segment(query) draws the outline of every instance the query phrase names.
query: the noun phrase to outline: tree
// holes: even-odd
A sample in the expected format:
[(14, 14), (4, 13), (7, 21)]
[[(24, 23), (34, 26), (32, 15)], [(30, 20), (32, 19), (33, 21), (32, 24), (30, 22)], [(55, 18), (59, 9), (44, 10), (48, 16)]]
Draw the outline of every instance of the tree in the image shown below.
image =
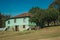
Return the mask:
[(33, 15), (30, 19), (30, 21), (35, 22), (38, 27), (39, 25), (42, 29), (44, 26), (44, 22), (43, 17), (44, 19), (44, 14), (43, 10), (38, 7), (33, 7), (35, 8), (30, 9), (29, 13), (31, 13)]
[(6, 17), (0, 13), (0, 28), (3, 27), (4, 27), (4, 18), (2, 17)]
[(60, 22), (60, 0), (55, 0), (49, 7), (49, 8), (53, 7), (56, 8), (57, 11), (59, 11), (58, 14), (59, 12), (58, 19)]
[(48, 8), (45, 12), (45, 20), (48, 24), (49, 27), (49, 23), (53, 21), (54, 23), (55, 26), (55, 22), (58, 20), (58, 14), (59, 16), (58, 10), (57, 10), (54, 8)]
[(60, 0), (56, 0), (48, 7), (52, 8), (51, 7), (57, 8), (59, 11), (60, 13)]
[(11, 15), (5, 15), (0, 12), (0, 28), (5, 27), (5, 20), (11, 17), (9, 16)]
[(51, 20), (51, 13), (50, 15), (49, 10), (45, 10), (44, 14), (45, 13), (44, 21), (47, 23), (48, 27), (50, 22), (51, 23), (52, 18)]

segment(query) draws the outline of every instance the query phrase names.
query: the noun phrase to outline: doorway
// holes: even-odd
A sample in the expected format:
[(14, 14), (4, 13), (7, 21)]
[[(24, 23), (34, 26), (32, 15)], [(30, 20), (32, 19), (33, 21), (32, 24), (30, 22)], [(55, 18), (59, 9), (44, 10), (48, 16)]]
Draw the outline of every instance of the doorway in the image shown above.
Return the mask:
[(15, 31), (19, 31), (18, 27), (20, 26), (16, 25), (15, 27)]

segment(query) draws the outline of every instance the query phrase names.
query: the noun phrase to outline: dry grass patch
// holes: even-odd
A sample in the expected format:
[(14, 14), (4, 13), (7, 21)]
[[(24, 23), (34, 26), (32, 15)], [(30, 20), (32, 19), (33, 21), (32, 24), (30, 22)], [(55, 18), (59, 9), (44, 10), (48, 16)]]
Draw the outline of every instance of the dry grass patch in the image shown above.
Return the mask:
[(4, 32), (0, 32), (0, 36), (1, 34), (0, 39), (3, 40), (52, 40), (56, 39), (54, 40), (59, 39), (60, 40), (60, 26), (55, 26), (57, 27), (51, 27), (45, 28), (38, 30), (25, 31), (21, 32), (7, 32), (9, 31), (5, 32), (4, 30)]

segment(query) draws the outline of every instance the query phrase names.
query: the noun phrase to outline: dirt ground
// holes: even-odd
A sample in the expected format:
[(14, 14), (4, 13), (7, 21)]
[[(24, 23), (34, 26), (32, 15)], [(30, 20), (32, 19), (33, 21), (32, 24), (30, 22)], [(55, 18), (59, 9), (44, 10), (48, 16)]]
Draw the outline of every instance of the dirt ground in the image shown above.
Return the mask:
[(22, 32), (23, 33), (19, 32), (13, 32), (9, 31), (11, 32), (7, 31), (9, 32), (1, 31), (0, 34), (0, 40), (60, 40), (60, 27), (49, 27), (51, 28), (46, 28), (38, 30), (28, 32), (28, 30), (26, 33)]

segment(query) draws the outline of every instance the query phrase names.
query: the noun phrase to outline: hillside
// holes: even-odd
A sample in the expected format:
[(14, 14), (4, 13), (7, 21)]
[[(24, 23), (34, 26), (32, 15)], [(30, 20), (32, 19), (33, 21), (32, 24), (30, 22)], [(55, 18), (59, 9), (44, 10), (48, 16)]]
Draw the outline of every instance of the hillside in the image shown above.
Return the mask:
[(51, 27), (45, 28), (38, 30), (27, 31), (19, 32), (6, 31), (0, 31), (0, 40), (60, 40), (60, 26), (54, 26), (56, 27)]

